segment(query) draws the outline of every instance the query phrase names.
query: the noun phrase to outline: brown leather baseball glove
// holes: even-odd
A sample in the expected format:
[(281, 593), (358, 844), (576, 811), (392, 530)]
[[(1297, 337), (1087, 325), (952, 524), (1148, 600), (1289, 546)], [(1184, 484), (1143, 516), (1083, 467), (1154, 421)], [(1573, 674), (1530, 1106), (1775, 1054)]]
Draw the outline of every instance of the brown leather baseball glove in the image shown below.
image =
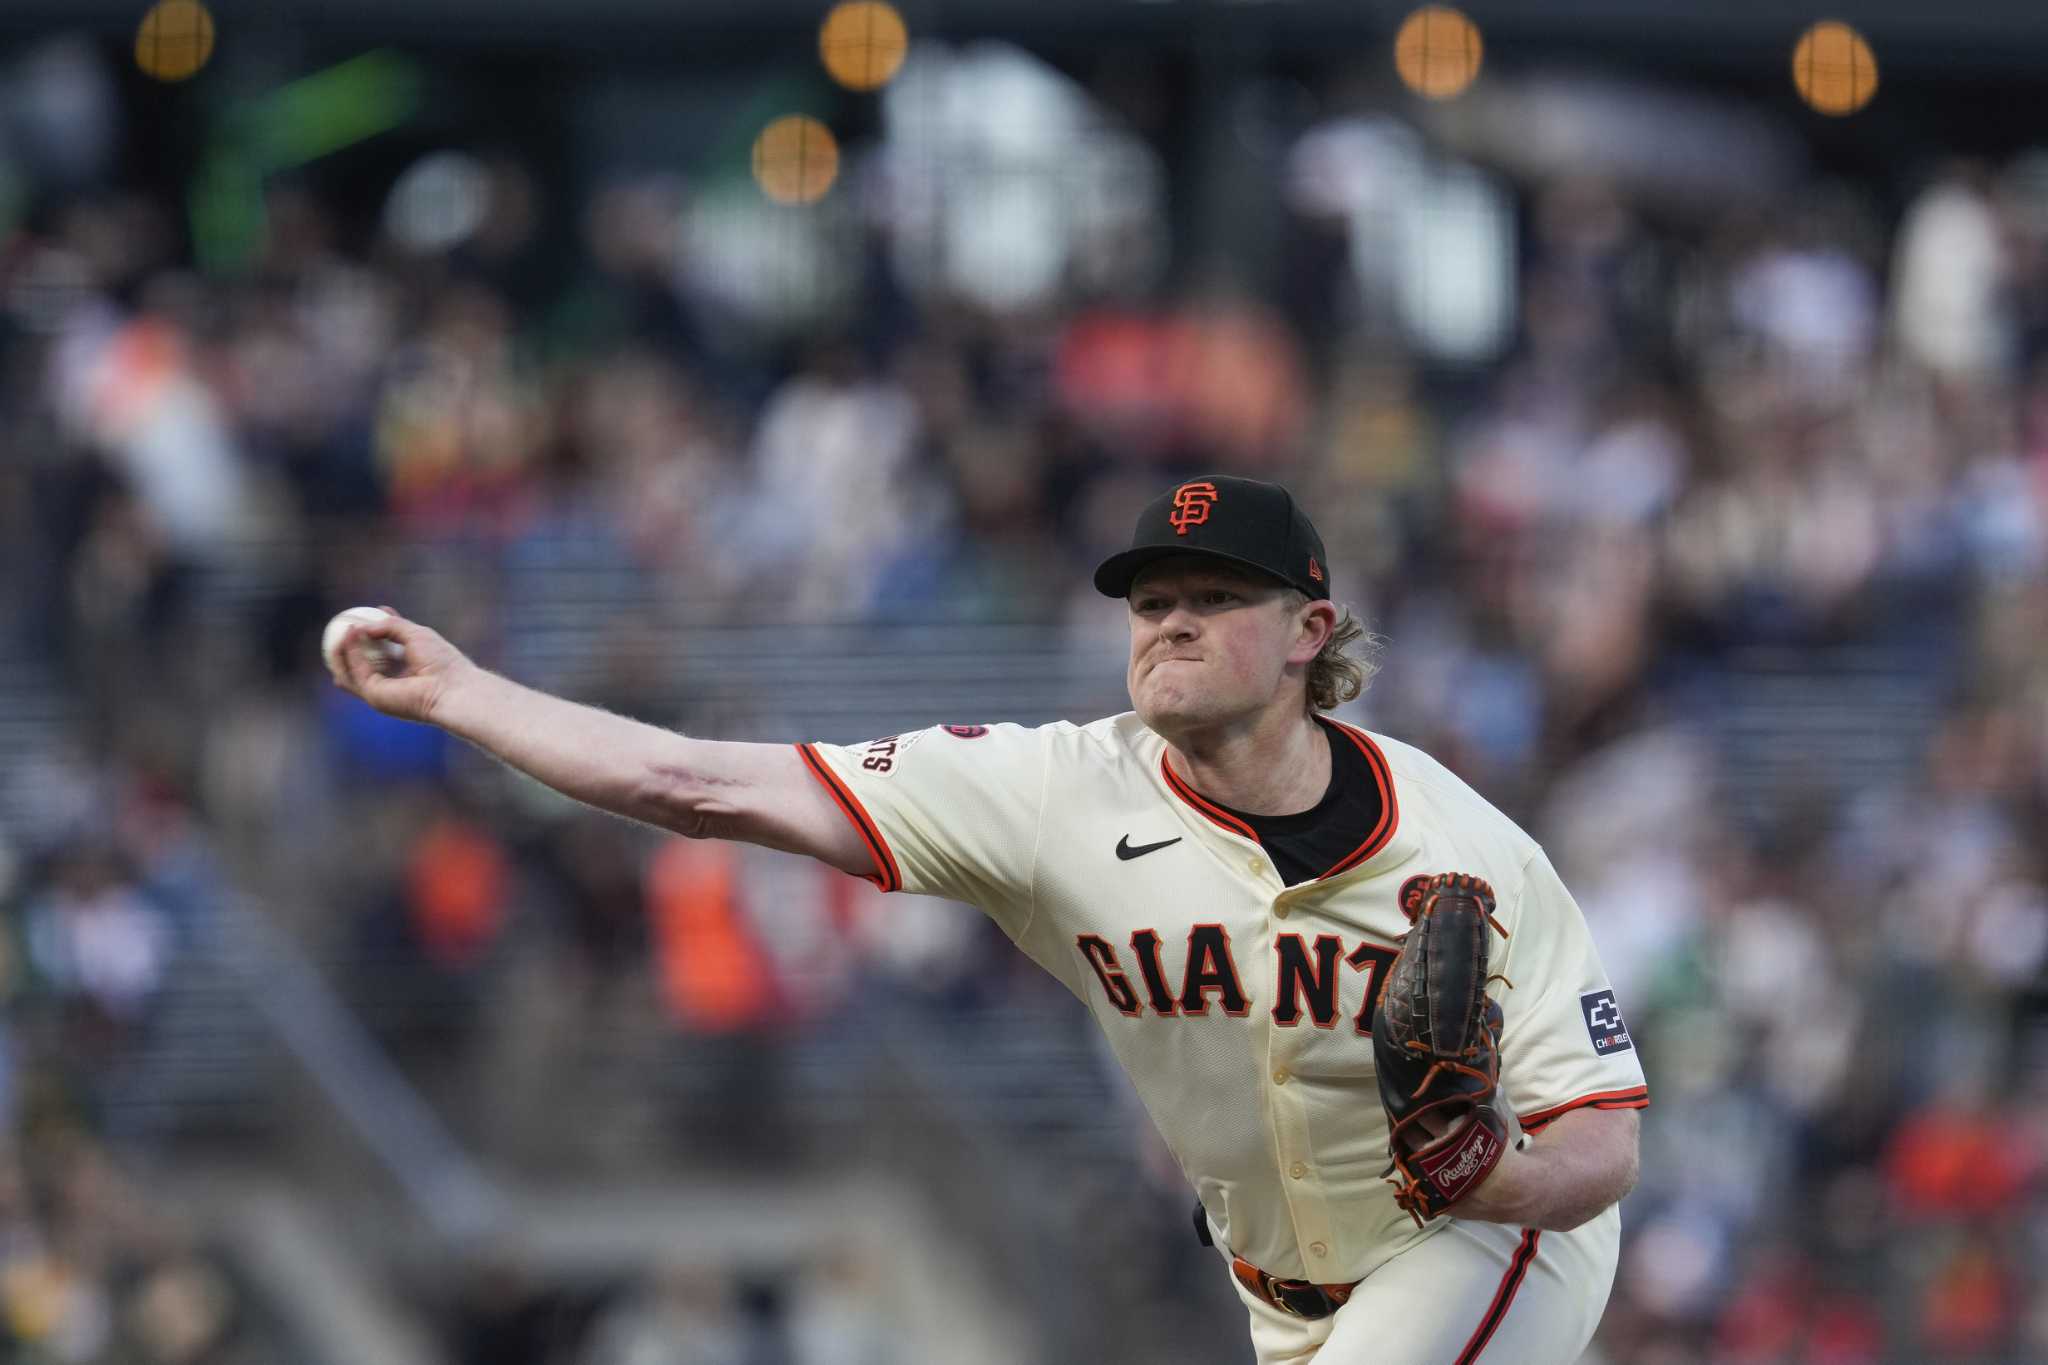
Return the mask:
[(1474, 875), (1447, 872), (1432, 878), (1421, 888), (1420, 906), (1373, 1011), (1373, 1037), (1379, 1092), (1391, 1125), (1389, 1178), (1397, 1201), (1420, 1224), (1443, 1213), (1491, 1173), (1506, 1149), (1508, 1128), (1496, 1103), (1502, 1012), (1487, 994), (1490, 933), (1506, 934), (1493, 915), (1497, 904), (1490, 885)]

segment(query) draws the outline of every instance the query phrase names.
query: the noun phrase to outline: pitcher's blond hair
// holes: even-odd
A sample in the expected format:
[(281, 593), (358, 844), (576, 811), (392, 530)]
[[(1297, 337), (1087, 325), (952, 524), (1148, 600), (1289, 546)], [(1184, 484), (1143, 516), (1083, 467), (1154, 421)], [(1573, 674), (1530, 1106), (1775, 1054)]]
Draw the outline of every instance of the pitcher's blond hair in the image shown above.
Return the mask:
[[(1306, 676), (1306, 697), (1311, 710), (1330, 711), (1361, 696), (1379, 668), (1385, 640), (1369, 632), (1348, 607), (1343, 607), (1330, 639), (1309, 665)], [(1297, 591), (1293, 594), (1296, 606), (1304, 605), (1311, 599)]]

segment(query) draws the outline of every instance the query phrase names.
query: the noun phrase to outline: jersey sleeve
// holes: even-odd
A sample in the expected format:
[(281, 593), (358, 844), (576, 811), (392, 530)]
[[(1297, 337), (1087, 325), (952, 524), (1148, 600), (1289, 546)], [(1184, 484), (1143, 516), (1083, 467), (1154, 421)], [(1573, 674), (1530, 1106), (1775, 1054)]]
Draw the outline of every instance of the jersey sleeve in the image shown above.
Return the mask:
[(1503, 1007), (1502, 1083), (1524, 1129), (1533, 1133), (1573, 1108), (1643, 1108), (1649, 1099), (1640, 1061), (1582, 913), (1545, 856), (1539, 850), (1526, 863), (1518, 911), (1510, 924), (1510, 936), (1494, 969), (1513, 983), (1511, 989), (1498, 984), (1493, 993)]
[(868, 878), (886, 891), (902, 890), (965, 901), (984, 910), (1014, 938), (1030, 919), (1033, 866), (1046, 786), (1047, 738), (1043, 730), (1007, 725), (938, 726), (848, 747), (818, 743), (797, 746), (804, 761), (860, 833), (876, 865)]

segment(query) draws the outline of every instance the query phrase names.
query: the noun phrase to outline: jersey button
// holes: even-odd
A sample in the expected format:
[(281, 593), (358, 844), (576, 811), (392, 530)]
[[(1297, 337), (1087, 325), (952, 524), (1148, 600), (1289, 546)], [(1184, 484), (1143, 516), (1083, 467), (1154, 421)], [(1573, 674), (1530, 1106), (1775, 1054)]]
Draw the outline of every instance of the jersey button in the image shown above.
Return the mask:
[(1290, 1176), (1297, 1180), (1304, 1178), (1308, 1169), (1305, 1163), (1296, 1162), (1291, 1165), (1289, 1172)]
[(1246, 867), (1247, 872), (1255, 876), (1260, 875), (1264, 870), (1265, 865), (1263, 860), (1255, 855), (1247, 859)]
[(1274, 913), (1275, 917), (1284, 919), (1289, 915), (1291, 907), (1287, 902), (1282, 901), (1276, 903), (1274, 907)]
[(1325, 1257), (1328, 1253), (1328, 1249), (1325, 1243), (1319, 1241), (1311, 1244), (1309, 1248), (1311, 1255), (1318, 1258)]
[(1273, 1073), (1273, 1079), (1276, 1085), (1283, 1085), (1288, 1081), (1290, 1074), (1287, 1068), (1283, 1067), (1276, 1067)]

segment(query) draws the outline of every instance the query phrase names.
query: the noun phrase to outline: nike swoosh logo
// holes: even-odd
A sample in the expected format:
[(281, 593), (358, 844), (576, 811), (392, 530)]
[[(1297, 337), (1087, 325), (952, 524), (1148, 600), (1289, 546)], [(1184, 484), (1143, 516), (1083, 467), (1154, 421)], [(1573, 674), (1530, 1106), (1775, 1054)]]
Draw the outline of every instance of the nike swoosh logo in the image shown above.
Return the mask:
[(1136, 846), (1129, 845), (1128, 834), (1119, 840), (1115, 853), (1120, 860), (1128, 861), (1169, 846), (1182, 841), (1180, 836), (1155, 843)]

